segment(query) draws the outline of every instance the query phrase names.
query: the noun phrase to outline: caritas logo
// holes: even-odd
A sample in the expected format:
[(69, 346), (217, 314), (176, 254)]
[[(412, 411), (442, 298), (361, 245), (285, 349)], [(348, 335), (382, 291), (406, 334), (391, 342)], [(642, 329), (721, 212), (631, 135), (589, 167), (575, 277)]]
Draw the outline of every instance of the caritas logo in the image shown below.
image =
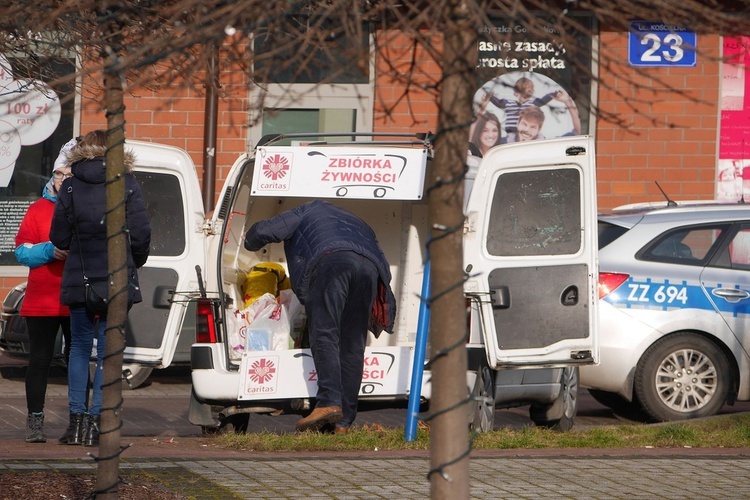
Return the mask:
[(265, 158), (261, 167), (262, 176), (258, 187), (262, 190), (287, 190), (289, 187), (289, 177), (291, 165), (291, 155), (277, 154), (273, 154)]
[(279, 379), (279, 361), (278, 356), (265, 356), (265, 357), (254, 359), (250, 359), (245, 372), (245, 377), (242, 390), (245, 396), (251, 396), (273, 394), (277, 392), (277, 386)]
[(254, 361), (250, 367), (248, 375), (253, 382), (259, 384), (269, 383), (276, 373), (276, 367), (274, 363), (268, 359), (262, 358), (262, 359)]

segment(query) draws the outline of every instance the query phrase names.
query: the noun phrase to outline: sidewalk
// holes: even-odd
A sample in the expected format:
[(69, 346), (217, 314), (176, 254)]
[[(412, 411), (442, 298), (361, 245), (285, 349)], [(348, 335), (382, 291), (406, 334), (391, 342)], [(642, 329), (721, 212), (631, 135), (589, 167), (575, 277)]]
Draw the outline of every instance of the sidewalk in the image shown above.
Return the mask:
[[(162, 377), (154, 380), (150, 386), (133, 391), (124, 391), (122, 443), (131, 446), (123, 451), (120, 461), (121, 471), (141, 471), (158, 478), (173, 491), (195, 498), (331, 498), (351, 499), (368, 498), (408, 499), (429, 498), (431, 484), (427, 478), (430, 467), (429, 452), (372, 450), (364, 452), (262, 453), (219, 449), (186, 419), (190, 386), (183, 380)], [(470, 461), (471, 497), (484, 500), (492, 498), (584, 498), (589, 499), (676, 498), (746, 498), (750, 489), (750, 449), (666, 449), (566, 450), (497, 450), (473, 452)], [(9, 492), (2, 489), (2, 472), (40, 470), (95, 472), (96, 466), (89, 453), (97, 454), (99, 449), (60, 445), (55, 441), (67, 425), (67, 400), (64, 380), (51, 379), (45, 412), (49, 441), (44, 444), (26, 444), (23, 439), (26, 412), (22, 378), (0, 379), (0, 498), (8, 498)], [(252, 415), (250, 425), (252, 431), (292, 432), (299, 415)], [(403, 426), (405, 409), (362, 411), (357, 424), (375, 423), (388, 426)]]
[[(571, 498), (602, 499), (663, 498), (667, 499), (698, 498), (745, 499), (750, 486), (750, 450), (733, 451), (729, 454), (712, 454), (712, 450), (684, 453), (679, 449), (672, 454), (657, 453), (652, 455), (643, 450), (631, 450), (629, 456), (588, 454), (585, 450), (555, 450), (545, 455), (524, 452), (500, 453), (493, 457), (483, 453), (470, 459), (471, 498), (486, 500), (492, 498)], [(178, 459), (121, 459), (120, 470), (145, 472), (160, 479), (173, 491), (196, 498), (229, 498), (229, 491), (236, 498), (310, 498), (363, 499), (367, 498), (408, 499), (429, 498), (430, 484), (426, 476), (429, 469), (429, 457), (376, 452), (337, 454), (298, 454), (294, 456), (269, 454), (256, 455), (249, 451), (228, 453), (223, 459), (194, 457)], [(30, 460), (3, 460), (0, 466), (0, 485), (3, 470), (95, 471), (95, 467), (90, 461)]]

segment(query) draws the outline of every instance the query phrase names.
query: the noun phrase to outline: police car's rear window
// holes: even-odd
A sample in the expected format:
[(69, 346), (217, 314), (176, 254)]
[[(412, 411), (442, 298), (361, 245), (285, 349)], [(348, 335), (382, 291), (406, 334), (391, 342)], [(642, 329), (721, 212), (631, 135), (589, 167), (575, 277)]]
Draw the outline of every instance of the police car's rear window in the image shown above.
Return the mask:
[(664, 233), (636, 254), (636, 259), (645, 260), (690, 265), (705, 265), (710, 256), (714, 254), (716, 248), (728, 226), (722, 225), (699, 226), (675, 229)]
[(603, 221), (599, 221), (598, 226), (598, 248), (601, 249), (605, 247), (627, 232), (627, 228), (619, 226)]

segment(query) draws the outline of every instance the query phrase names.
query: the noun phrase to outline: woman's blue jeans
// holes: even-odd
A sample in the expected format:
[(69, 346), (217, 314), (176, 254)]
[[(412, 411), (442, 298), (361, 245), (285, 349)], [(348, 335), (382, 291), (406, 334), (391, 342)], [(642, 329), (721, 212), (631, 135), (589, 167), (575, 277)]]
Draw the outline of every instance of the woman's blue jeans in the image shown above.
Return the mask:
[[(83, 307), (70, 307), (71, 331), (71, 347), (68, 368), (69, 405), (71, 413), (89, 413), (93, 415), (99, 415), (101, 411), (102, 396), (101, 389), (103, 373), (102, 364), (104, 358), (106, 344), (105, 339), (106, 319), (96, 318)], [(93, 390), (90, 409), (86, 407), (89, 377), (89, 364), (95, 336), (97, 340), (97, 359), (96, 368), (93, 380)]]

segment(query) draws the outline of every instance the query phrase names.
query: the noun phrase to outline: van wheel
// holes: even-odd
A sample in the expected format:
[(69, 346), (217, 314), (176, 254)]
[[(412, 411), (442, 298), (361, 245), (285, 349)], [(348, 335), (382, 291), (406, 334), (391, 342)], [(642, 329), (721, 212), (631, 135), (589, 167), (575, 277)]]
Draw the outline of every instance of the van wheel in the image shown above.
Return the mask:
[(577, 399), (579, 384), (579, 371), (578, 367), (566, 367), (562, 369), (561, 385), (561, 389), (555, 401), (549, 404), (532, 404), (530, 407), (530, 419), (538, 426), (545, 427), (561, 431), (568, 431), (573, 427), (575, 417), (577, 410)]
[(481, 433), (492, 431), (494, 426), (495, 404), (495, 398), (494, 394), (495, 384), (494, 372), (487, 366), (482, 366), (477, 372), (475, 383), (471, 393), (470, 412), (470, 431)]
[(657, 421), (669, 421), (689, 419), (714, 415), (719, 411), (726, 401), (730, 385), (729, 361), (723, 351), (715, 344), (703, 336), (687, 332), (680, 332), (661, 339), (646, 350), (637, 367), (634, 382), (634, 386), (637, 398), (646, 413)]
[(123, 387), (125, 389), (133, 390), (143, 386), (152, 373), (153, 369), (152, 367), (136, 364), (125, 364), (122, 371)]
[(221, 419), (221, 423), (218, 429), (218, 434), (239, 434), (246, 433), (249, 423), (249, 415), (246, 413), (237, 413), (239, 414), (234, 414)]

